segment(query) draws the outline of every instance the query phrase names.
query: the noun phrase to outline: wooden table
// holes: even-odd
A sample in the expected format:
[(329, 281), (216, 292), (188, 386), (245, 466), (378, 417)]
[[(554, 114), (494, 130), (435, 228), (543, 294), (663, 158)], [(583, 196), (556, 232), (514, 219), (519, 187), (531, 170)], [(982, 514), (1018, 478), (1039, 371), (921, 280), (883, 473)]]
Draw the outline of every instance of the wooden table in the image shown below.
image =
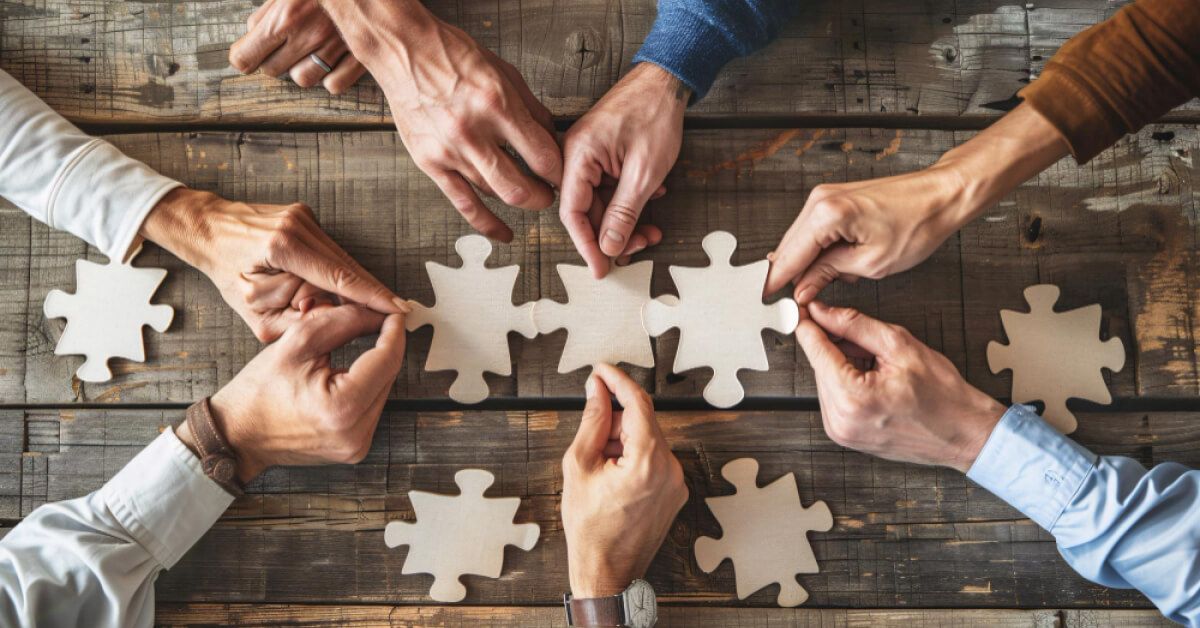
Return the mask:
[[(708, 373), (671, 374), (675, 332), (656, 342), (657, 368), (632, 371), (656, 396), (666, 433), (684, 466), (691, 495), (650, 571), (668, 626), (733, 625), (959, 624), (1069, 626), (1156, 624), (1162, 621), (1140, 594), (1090, 585), (1064, 564), (1046, 532), (956, 472), (880, 461), (836, 446), (822, 433), (811, 370), (792, 339), (766, 334), (771, 371), (742, 375), (750, 398), (734, 411), (707, 411), (697, 400)], [(565, 331), (531, 340), (512, 337), (514, 376), (490, 378), (494, 399), (466, 410), (444, 399), (450, 375), (421, 371), (431, 336), (428, 329), (411, 335), (406, 364), (366, 462), (356, 466), (275, 469), (265, 474), (183, 561), (158, 581), (159, 620), (172, 626), (204, 623), (560, 625), (559, 595), (567, 585), (564, 541), (559, 520), (560, 458), (578, 423), (584, 373), (555, 373)], [(452, 242), (468, 228), (411, 161), (392, 129), (383, 96), (369, 80), (339, 98), (262, 76), (241, 77), (225, 61), (255, 3), (245, 0), (146, 2), (19, 0), (0, 2), (0, 64), (70, 118), (168, 175), (237, 200), (311, 204), (324, 227), (370, 270), (404, 296), (432, 299), (422, 262), (457, 263)], [(760, 258), (771, 249), (815, 185), (901, 173), (925, 166), (1014, 105), (1014, 96), (1065, 39), (1115, 10), (1109, 0), (974, 1), (804, 0), (805, 10), (766, 51), (728, 66), (708, 98), (690, 112), (682, 155), (650, 217), (667, 235), (655, 251), (654, 294), (671, 291), (667, 263), (702, 264), (700, 239), (718, 227), (739, 236), (738, 262)], [(997, 310), (1023, 307), (1022, 289), (1040, 281), (1063, 285), (1062, 307), (1101, 303), (1104, 335), (1122, 339), (1129, 356), (1124, 370), (1107, 378), (1117, 401), (1109, 409), (1083, 405), (1076, 439), (1100, 453), (1200, 466), (1200, 371), (1195, 350), (1198, 257), (1200, 106), (1193, 102), (1081, 167), (1066, 159), (1007, 197), (912, 271), (883, 281), (835, 286), (829, 297), (905, 327), (951, 358), (973, 384), (1003, 399), (1011, 380), (990, 374), (984, 357), (987, 341), (1004, 338)], [(99, 254), (4, 204), (0, 206), (0, 518), (10, 527), (39, 505), (95, 490), (195, 399), (219, 389), (261, 348), (202, 275), (152, 246), (139, 261), (171, 271), (157, 299), (177, 308), (168, 334), (147, 334), (147, 363), (114, 362), (115, 380), (95, 386), (72, 378), (80, 359), (52, 355), (63, 321), (45, 321), (40, 304), (49, 290), (74, 286), (73, 260)], [(624, 72), (654, 19), (653, 0), (436, 1), (434, 10), (516, 65), (564, 126), (582, 113)], [(800, 609), (774, 609), (774, 587), (738, 602), (731, 565), (701, 573), (689, 549), (698, 535), (720, 533), (702, 498), (733, 491), (719, 476), (721, 464), (744, 455), (759, 459), (764, 480), (795, 471), (804, 503), (823, 498), (836, 516), (832, 532), (811, 535), (822, 573), (800, 577), (812, 598)], [(400, 576), (405, 553), (382, 544), (386, 521), (413, 518), (409, 489), (453, 491), (453, 472), (468, 465), (493, 470), (500, 493), (524, 497), (517, 520), (539, 522), (544, 533), (533, 552), (507, 551), (504, 575), (498, 580), (469, 577), (466, 604), (436, 607), (426, 598), (431, 576)], [(523, 266), (513, 300), (566, 299), (554, 264), (578, 261), (554, 211), (499, 210), (518, 236), (492, 259)]]

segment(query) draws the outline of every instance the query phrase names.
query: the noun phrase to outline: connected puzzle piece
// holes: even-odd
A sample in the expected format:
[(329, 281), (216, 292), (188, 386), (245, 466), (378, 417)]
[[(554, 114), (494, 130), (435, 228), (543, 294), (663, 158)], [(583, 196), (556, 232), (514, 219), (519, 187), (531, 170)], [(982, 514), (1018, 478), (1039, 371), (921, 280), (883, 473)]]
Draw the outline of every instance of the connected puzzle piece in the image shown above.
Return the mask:
[(701, 244), (712, 262), (706, 267), (671, 266), (669, 270), (680, 297), (662, 297), (647, 302), (642, 311), (644, 329), (652, 336), (659, 336), (675, 326), (681, 330), (673, 370), (677, 373), (704, 366), (713, 368), (713, 377), (703, 392), (704, 399), (713, 406), (724, 408), (734, 406), (744, 398), (744, 390), (737, 376), (740, 369), (767, 370), (768, 363), (761, 336), (762, 328), (769, 328), (783, 334), (792, 333), (799, 322), (797, 303), (789, 299), (782, 299), (769, 305), (762, 302), (762, 294), (770, 262), (763, 260), (744, 266), (732, 266), (730, 261), (737, 244), (736, 238), (728, 232), (716, 231), (706, 236)]
[(1006, 369), (1013, 370), (1012, 399), (1017, 403), (1040, 401), (1045, 403), (1044, 419), (1065, 435), (1073, 432), (1078, 426), (1077, 420), (1066, 404), (1068, 398), (1078, 398), (1105, 404), (1113, 401), (1100, 369), (1107, 368), (1117, 373), (1123, 368), (1125, 357), (1124, 345), (1119, 338), (1099, 341), (1102, 308), (1096, 304), (1064, 312), (1055, 312), (1053, 308), (1061, 292), (1055, 285), (1042, 284), (1027, 287), (1023, 294), (1030, 306), (1029, 313), (1002, 309), (1001, 320), (1011, 344), (1006, 345), (993, 341), (988, 344), (987, 356), (990, 369), (995, 374)]
[(562, 328), (568, 329), (568, 335), (558, 367), (559, 374), (600, 363), (615, 364), (622, 362), (643, 367), (654, 366), (654, 358), (650, 341), (641, 321), (642, 306), (650, 299), (650, 286), (653, 264), (650, 260), (623, 266), (616, 266), (602, 279), (596, 280), (587, 267), (559, 264), (557, 269), (568, 294), (568, 303), (560, 303), (546, 298), (535, 303), (533, 316), (538, 332), (546, 335)]
[(536, 523), (513, 524), (512, 520), (520, 505), (520, 498), (487, 498), (482, 495), (494, 481), (493, 473), (476, 469), (464, 469), (456, 473), (455, 480), (461, 491), (459, 495), (446, 495), (410, 490), (409, 495), (417, 519), (416, 523), (393, 521), (385, 526), (385, 542), (388, 547), (410, 546), (401, 574), (429, 573), (435, 577), (429, 596), (438, 602), (459, 602), (466, 597), (466, 587), (459, 581), (462, 575), (469, 574), (495, 578), (501, 576), (505, 545), (514, 545), (526, 551), (532, 550), (538, 540), (540, 529)]
[(796, 581), (796, 573), (818, 573), (819, 568), (807, 537), (809, 531), (829, 531), (833, 525), (832, 513), (822, 500), (805, 509), (801, 504), (794, 474), (788, 473), (763, 488), (757, 487), (758, 462), (750, 457), (731, 461), (722, 467), (721, 473), (738, 491), (733, 495), (706, 498), (706, 502), (721, 526), (723, 533), (720, 539), (705, 537), (698, 538), (694, 547), (697, 563), (704, 572), (711, 573), (727, 558), (734, 562), (737, 595), (740, 600), (767, 586), (777, 583), (781, 586), (777, 601), (781, 607), (795, 607), (808, 599), (808, 592)]
[(492, 269), (484, 266), (492, 250), (492, 244), (481, 235), (468, 235), (458, 239), (454, 247), (463, 261), (461, 268), (452, 268), (430, 261), (426, 266), (435, 295), (435, 306), (428, 307), (411, 300), (413, 311), (406, 318), (406, 329), (411, 331), (428, 324), (435, 328), (425, 367), (428, 371), (453, 370), (459, 372), (449, 391), (450, 398), (462, 403), (478, 403), (488, 396), (488, 386), (483, 376), (484, 371), (510, 376), (512, 368), (508, 344), (508, 333), (515, 330), (530, 339), (538, 334), (532, 318), (533, 302), (516, 307), (512, 303), (512, 292), (520, 269), (516, 265)]
[(104, 265), (81, 259), (76, 261), (76, 291), (73, 295), (55, 289), (46, 296), (43, 311), (46, 318), (67, 318), (67, 324), (55, 348), (55, 355), (83, 355), (87, 357), (75, 374), (81, 381), (102, 382), (111, 380), (112, 374), (106, 363), (111, 358), (125, 358), (139, 363), (145, 360), (142, 332), (142, 326), (149, 326), (160, 333), (166, 331), (173, 318), (173, 308), (167, 305), (151, 305), (150, 300), (167, 274), (167, 270), (155, 268), (140, 268), (114, 260)]

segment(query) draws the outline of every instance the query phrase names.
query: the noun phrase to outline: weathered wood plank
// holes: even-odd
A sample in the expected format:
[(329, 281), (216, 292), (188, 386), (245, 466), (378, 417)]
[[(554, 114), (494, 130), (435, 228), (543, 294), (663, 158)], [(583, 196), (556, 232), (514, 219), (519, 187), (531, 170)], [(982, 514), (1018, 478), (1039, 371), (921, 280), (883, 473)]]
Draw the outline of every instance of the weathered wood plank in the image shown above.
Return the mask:
[[(1060, 308), (1100, 302), (1104, 307), (1104, 334), (1122, 338), (1129, 355), (1125, 369), (1109, 378), (1114, 397), (1196, 397), (1200, 392), (1193, 337), (1197, 291), (1196, 225), (1200, 201), (1192, 155), (1200, 150), (1200, 133), (1195, 126), (1168, 125), (1148, 129), (1081, 168), (1066, 160), (1017, 190), (912, 271), (881, 281), (834, 286), (828, 298), (902, 325), (949, 356), (975, 385), (996, 396), (1008, 396), (1008, 375), (991, 375), (984, 358), (987, 342), (1004, 338), (997, 311), (1025, 307), (1021, 290), (1038, 281), (1055, 281), (1065, 288)], [(432, 184), (415, 169), (393, 133), (214, 133), (121, 135), (110, 138), (123, 149), (191, 185), (250, 202), (306, 202), (314, 207), (323, 226), (371, 271), (402, 294), (430, 304), (434, 298), (423, 265), (427, 259), (457, 266), (453, 240), (469, 231)], [(115, 360), (113, 382), (82, 385), (71, 377), (80, 359), (51, 354), (64, 323), (44, 320), (40, 305), (51, 288), (74, 289), (73, 262), (86, 248), (75, 239), (7, 211), (0, 213), (15, 248), (1, 257), (0, 288), (13, 297), (0, 305), (0, 367), (15, 375), (0, 378), (0, 403), (185, 402), (215, 391), (260, 349), (258, 343), (203, 276), (152, 246), (138, 262), (171, 270), (157, 300), (177, 307), (176, 321), (167, 334), (147, 333), (147, 364)], [(665, 230), (666, 242), (641, 257), (657, 261), (652, 293), (674, 292), (666, 266), (707, 264), (699, 243), (708, 231), (725, 228), (739, 236), (738, 264), (760, 258), (772, 249), (815, 185), (904, 173), (927, 165), (970, 133), (903, 130), (821, 129), (688, 132), (679, 166), (666, 183), (670, 193), (649, 207), (650, 218)], [(518, 235), (512, 245), (497, 245), (492, 264), (521, 264), (514, 302), (566, 298), (554, 265), (580, 262), (555, 214), (497, 208)], [(556, 373), (565, 330), (531, 340), (512, 337), (513, 377), (489, 376), (493, 397), (579, 397), (586, 372)], [(811, 371), (791, 338), (764, 334), (772, 371), (741, 374), (750, 396), (814, 397)], [(432, 332), (427, 328), (410, 335), (407, 364), (393, 395), (398, 398), (443, 398), (454, 374), (422, 371)], [(707, 380), (708, 372), (670, 373), (678, 333), (656, 340), (658, 368), (634, 373), (661, 398), (697, 398)]]
[[(1106, 589), (1082, 580), (1060, 558), (1050, 535), (956, 472), (883, 461), (842, 449), (825, 438), (819, 415), (809, 412), (663, 412), (660, 417), (666, 436), (685, 468), (691, 495), (648, 574), (667, 603), (735, 604), (733, 568), (727, 563), (708, 575), (694, 565), (691, 548), (697, 536), (721, 533), (703, 499), (733, 492), (718, 473), (725, 462), (748, 455), (760, 461), (763, 482), (795, 472), (803, 501), (825, 500), (835, 515), (835, 529), (810, 537), (823, 571), (799, 578), (812, 595), (810, 605), (829, 607), (1143, 607), (1147, 602), (1134, 592)], [(453, 472), (467, 466), (488, 469), (497, 475), (493, 493), (523, 497), (517, 521), (536, 521), (543, 529), (538, 546), (530, 552), (507, 551), (505, 574), (497, 580), (468, 577), (469, 603), (495, 605), (554, 604), (566, 583), (565, 544), (559, 519), (560, 461), (580, 419), (577, 412), (493, 412), (421, 413), (387, 410), (367, 459), (361, 465), (273, 469), (260, 478), (174, 570), (159, 579), (159, 598), (166, 601), (263, 602), (425, 603), (431, 577), (400, 575), (406, 551), (386, 549), (381, 540), (386, 521), (416, 518), (406, 495), (412, 489), (454, 493)], [(34, 452), (0, 461), (20, 478), (20, 490), (3, 491), (0, 497), (20, 499), (22, 506), (74, 497), (96, 489), (166, 425), (181, 420), (181, 410), (25, 410), (0, 418), (25, 423)], [(1099, 453), (1129, 455), (1148, 465), (1169, 460), (1200, 467), (1200, 422), (1184, 413), (1084, 413), (1077, 439)], [(773, 589), (749, 597), (745, 606), (773, 606)]]
[[(1155, 611), (948, 609), (911, 610), (907, 609), (723, 608), (675, 606), (659, 607), (659, 627), (714, 628), (718, 627), (763, 628), (771, 627), (810, 628), (850, 627), (969, 626), (1005, 628), (1081, 628), (1173, 626)], [(365, 605), (341, 606), (281, 604), (259, 605), (236, 604), (224, 605), (198, 603), (188, 604), (167, 603), (158, 605), (156, 621), (163, 626), (176, 627), (220, 625), (261, 626), (285, 625), (299, 627), (336, 626), (434, 626), (438, 627), (483, 626), (492, 628), (521, 627), (557, 627), (563, 624), (562, 609), (555, 607), (496, 607)]]
[[(731, 63), (693, 116), (808, 114), (995, 115), (1012, 105), (1010, 100), (1067, 38), (1110, 15), (1123, 3), (1104, 0), (1051, 0), (1017, 6), (1005, 0), (911, 4), (894, 0), (806, 1), (801, 16), (785, 26), (779, 40), (756, 56)], [(70, 118), (82, 122), (119, 123), (181, 122), (380, 123), (390, 119), (381, 91), (369, 80), (338, 98), (263, 76), (243, 77), (227, 66), (228, 46), (245, 32), (245, 20), (257, 3), (250, 0), (221, 0), (214, 2), (153, 2), (8, 0), (0, 4), (0, 65)], [(628, 67), (656, 16), (654, 0), (613, 3), (606, 0), (528, 0), (518, 3), (435, 1), (428, 3), (433, 10), (518, 67), (537, 96), (558, 116), (580, 116)]]

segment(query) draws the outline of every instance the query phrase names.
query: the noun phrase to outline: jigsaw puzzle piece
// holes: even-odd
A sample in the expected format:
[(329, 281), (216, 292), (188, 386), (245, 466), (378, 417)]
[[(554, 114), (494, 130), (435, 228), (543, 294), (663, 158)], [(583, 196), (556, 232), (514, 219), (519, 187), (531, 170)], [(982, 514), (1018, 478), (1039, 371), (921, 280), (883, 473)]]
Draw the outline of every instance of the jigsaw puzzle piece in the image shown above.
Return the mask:
[(674, 295), (663, 295), (646, 302), (642, 309), (642, 320), (645, 331), (651, 336), (658, 337), (677, 325), (677, 315), (674, 308), (679, 307), (680, 299)]
[(712, 266), (731, 267), (732, 256), (737, 246), (736, 236), (726, 231), (715, 231), (708, 234), (702, 241), (702, 248), (710, 259)]

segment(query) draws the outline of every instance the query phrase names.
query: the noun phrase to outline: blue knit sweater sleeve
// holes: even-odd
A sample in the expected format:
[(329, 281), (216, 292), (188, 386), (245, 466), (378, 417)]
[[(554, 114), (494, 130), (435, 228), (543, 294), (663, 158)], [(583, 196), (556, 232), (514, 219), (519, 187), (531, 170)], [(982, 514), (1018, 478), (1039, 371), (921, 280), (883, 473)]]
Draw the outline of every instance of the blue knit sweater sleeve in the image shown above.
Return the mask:
[(732, 59), (750, 54), (762, 48), (774, 38), (784, 23), (798, 11), (800, 0), (659, 0), (657, 17), (652, 29), (634, 59), (634, 63), (648, 61), (660, 66), (678, 78), (692, 90), (694, 103), (707, 93), (720, 69)]

